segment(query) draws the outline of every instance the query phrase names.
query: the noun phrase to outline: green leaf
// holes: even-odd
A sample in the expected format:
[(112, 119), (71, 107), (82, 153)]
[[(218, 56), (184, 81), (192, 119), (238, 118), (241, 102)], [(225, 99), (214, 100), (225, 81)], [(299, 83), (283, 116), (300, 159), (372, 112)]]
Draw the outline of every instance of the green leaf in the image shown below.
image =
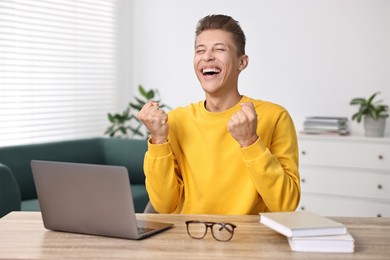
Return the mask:
[(376, 120), (378, 117), (378, 116), (375, 110), (372, 110), (368, 111), (367, 115), (371, 117)]
[(142, 100), (136, 97), (135, 98), (138, 103), (138, 105), (143, 106), (144, 106), (146, 102), (145, 102)]
[(152, 90), (146, 91), (140, 84), (139, 86), (139, 92), (141, 95), (142, 96), (148, 100), (150, 100), (154, 98), (155, 94), (154, 90)]
[(141, 95), (145, 97), (147, 96), (147, 94), (145, 90), (142, 86), (143, 85), (139, 85), (138, 89)]
[(152, 90), (150, 90), (148, 91), (146, 96), (147, 100), (150, 100), (154, 98), (155, 96), (155, 92)]
[(121, 127), (118, 129), (122, 132), (120, 133), (126, 134), (127, 132), (126, 127)]
[(108, 117), (109, 121), (113, 123), (114, 121), (115, 123), (115, 119), (114, 116), (110, 113), (108, 113)]
[(350, 103), (352, 105), (360, 105), (365, 103), (365, 99), (363, 98), (357, 98), (353, 99)]
[(368, 100), (367, 103), (370, 104), (371, 104), (377, 94), (379, 94), (379, 92), (374, 93)]
[(356, 120), (359, 124), (360, 123), (362, 118), (362, 114), (358, 113), (355, 113), (352, 118), (352, 120)]
[(139, 111), (142, 109), (143, 105), (131, 104), (130, 105), (131, 107)]
[(143, 133), (138, 129), (140, 128), (135, 128), (129, 127), (133, 133), (133, 134), (143, 137), (144, 136)]
[(108, 127), (105, 132), (105, 134), (107, 134), (113, 132), (113, 130), (115, 126), (113, 125), (109, 127)]

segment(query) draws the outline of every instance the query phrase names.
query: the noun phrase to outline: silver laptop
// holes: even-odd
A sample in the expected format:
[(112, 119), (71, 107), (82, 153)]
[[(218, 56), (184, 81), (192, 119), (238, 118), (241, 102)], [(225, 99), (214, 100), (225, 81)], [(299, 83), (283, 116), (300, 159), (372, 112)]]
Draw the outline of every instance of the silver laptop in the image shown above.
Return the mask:
[(44, 225), (47, 229), (52, 230), (87, 234), (132, 239), (141, 239), (170, 228), (174, 225), (169, 223), (149, 222), (137, 220), (135, 215), (128, 172), (126, 168), (121, 166), (113, 166), (32, 160), (31, 165)]

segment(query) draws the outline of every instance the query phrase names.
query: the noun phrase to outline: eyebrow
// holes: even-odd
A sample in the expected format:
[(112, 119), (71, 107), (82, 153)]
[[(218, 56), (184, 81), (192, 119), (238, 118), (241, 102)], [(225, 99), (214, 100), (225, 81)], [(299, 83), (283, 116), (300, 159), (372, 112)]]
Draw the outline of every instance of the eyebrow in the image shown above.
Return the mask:
[[(217, 43), (213, 44), (213, 47), (219, 46), (223, 46), (228, 48), (228, 45), (224, 43)], [(202, 47), (207, 47), (203, 44), (198, 44), (200, 45), (196, 45), (195, 48), (196, 49)]]

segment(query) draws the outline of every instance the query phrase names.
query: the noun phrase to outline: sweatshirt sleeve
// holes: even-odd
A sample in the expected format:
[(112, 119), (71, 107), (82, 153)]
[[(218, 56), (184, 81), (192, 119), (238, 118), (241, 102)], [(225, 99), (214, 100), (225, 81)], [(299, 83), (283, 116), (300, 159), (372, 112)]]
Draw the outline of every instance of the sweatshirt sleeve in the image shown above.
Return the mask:
[[(299, 204), (300, 196), (300, 179), (298, 169), (298, 144), (294, 125), (287, 111), (284, 111), (276, 121), (268, 148), (264, 143), (261, 136), (253, 145), (241, 149), (245, 163), (249, 171), (250, 176), (258, 192), (269, 210), (273, 212), (280, 211), (294, 211)], [(264, 125), (259, 127), (265, 127)]]
[(145, 182), (150, 201), (156, 211), (160, 213), (175, 213), (178, 207), (183, 190), (183, 183), (180, 177), (179, 171), (169, 142), (162, 144), (152, 144), (148, 141), (148, 150), (145, 155), (144, 168), (146, 178)]

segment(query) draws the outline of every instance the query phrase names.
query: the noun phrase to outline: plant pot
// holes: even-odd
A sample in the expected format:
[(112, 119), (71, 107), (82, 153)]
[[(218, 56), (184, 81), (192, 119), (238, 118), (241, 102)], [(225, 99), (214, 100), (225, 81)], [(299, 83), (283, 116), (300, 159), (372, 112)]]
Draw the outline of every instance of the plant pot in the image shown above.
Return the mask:
[(368, 116), (364, 116), (364, 122), (365, 136), (368, 137), (384, 137), (384, 133), (386, 124), (386, 118), (382, 118), (374, 119), (373, 118)]

